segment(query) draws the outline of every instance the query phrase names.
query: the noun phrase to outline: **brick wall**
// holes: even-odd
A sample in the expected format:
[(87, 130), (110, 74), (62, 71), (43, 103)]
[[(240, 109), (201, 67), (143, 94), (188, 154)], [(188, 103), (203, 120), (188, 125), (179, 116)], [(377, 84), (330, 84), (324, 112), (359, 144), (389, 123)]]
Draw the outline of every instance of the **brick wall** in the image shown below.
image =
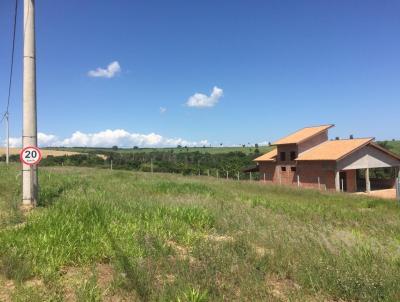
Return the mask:
[(317, 161), (300, 161), (297, 165), (297, 172), (300, 177), (300, 182), (302, 187), (314, 188), (318, 188), (318, 176), (320, 180), (321, 189), (325, 189), (325, 185), (327, 190), (335, 190), (335, 162)]
[(298, 145), (298, 152), (301, 153), (306, 151), (311, 148), (316, 146), (328, 140), (328, 131), (325, 131), (303, 142)]
[(357, 183), (356, 174), (356, 170), (346, 170), (346, 178), (347, 188), (347, 192), (356, 192), (357, 190)]

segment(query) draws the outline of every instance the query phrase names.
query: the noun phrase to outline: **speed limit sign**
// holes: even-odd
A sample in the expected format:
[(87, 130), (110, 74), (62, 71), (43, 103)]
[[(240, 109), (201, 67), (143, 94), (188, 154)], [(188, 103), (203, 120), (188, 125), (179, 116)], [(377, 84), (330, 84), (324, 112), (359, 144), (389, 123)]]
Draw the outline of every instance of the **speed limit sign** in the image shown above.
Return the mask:
[(20, 152), (20, 160), (25, 164), (30, 165), (34, 165), (39, 163), (42, 158), (42, 154), (40, 149), (36, 147), (32, 146), (30, 146), (23, 148)]

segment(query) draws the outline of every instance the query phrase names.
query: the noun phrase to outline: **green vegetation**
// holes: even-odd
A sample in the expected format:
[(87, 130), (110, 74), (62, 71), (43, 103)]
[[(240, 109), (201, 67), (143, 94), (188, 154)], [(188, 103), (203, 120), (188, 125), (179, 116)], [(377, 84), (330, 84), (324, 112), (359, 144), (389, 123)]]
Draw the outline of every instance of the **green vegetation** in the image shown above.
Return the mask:
[(247, 154), (252, 154), (258, 149), (260, 153), (269, 151), (271, 147), (267, 146), (249, 145), (248, 143), (247, 145), (235, 147), (189, 147), (181, 146), (173, 148), (140, 148), (136, 147), (132, 148), (118, 148), (116, 145), (112, 148), (102, 148), (80, 147), (50, 147), (45, 149), (55, 150), (88, 153), (107, 154), (113, 151), (121, 153), (143, 153), (162, 152), (166, 152), (168, 153), (173, 152), (177, 153), (192, 152), (196, 152), (213, 154), (217, 154), (235, 152), (241, 152)]
[[(189, 152), (178, 153), (162, 151), (155, 151), (153, 152), (130, 153), (126, 152), (110, 152), (106, 153), (107, 159), (101, 158), (95, 154), (90, 153), (70, 156), (48, 157), (41, 162), (41, 166), (80, 166), (105, 168), (109, 169), (112, 161), (113, 169), (131, 170), (149, 172), (152, 170), (155, 172), (178, 173), (186, 175), (208, 175), (226, 177), (227, 171), (230, 178), (237, 178), (238, 171), (242, 179), (250, 177), (242, 172), (243, 168), (255, 166), (253, 159), (261, 154), (257, 153), (247, 154), (241, 152), (219, 153), (209, 154), (211, 153)], [(258, 177), (255, 173), (253, 177)]]
[(382, 141), (378, 143), (381, 146), (395, 153), (400, 154), (400, 141), (398, 140), (393, 140), (389, 141)]
[(394, 202), (372, 198), (263, 185), (256, 182), (225, 180), (204, 177), (186, 177), (169, 174), (156, 174), (88, 168), (50, 167), (40, 169), (40, 206), (24, 217), (17, 206), (20, 198), (18, 166), (7, 167), (0, 165), (0, 300), (27, 301), (122, 301), (313, 301), (400, 301), (400, 286), (398, 279), (400, 272), (400, 233), (399, 208)]

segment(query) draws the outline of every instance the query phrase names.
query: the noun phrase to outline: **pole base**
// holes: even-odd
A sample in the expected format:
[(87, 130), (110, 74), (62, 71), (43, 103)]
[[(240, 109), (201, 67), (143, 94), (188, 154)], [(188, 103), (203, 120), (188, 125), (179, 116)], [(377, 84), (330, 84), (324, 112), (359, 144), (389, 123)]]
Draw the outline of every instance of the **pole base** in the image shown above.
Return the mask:
[(36, 204), (35, 200), (27, 199), (23, 199), (20, 208), (23, 211), (29, 211), (33, 209), (34, 207), (35, 209)]

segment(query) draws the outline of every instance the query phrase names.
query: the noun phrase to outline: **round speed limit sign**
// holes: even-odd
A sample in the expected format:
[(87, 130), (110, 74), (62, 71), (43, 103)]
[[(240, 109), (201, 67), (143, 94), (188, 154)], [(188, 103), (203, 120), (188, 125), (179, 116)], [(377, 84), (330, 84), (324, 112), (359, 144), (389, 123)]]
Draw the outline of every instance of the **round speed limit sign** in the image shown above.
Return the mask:
[(32, 146), (30, 146), (23, 148), (20, 152), (20, 160), (25, 164), (30, 165), (34, 165), (39, 163), (42, 158), (42, 154), (40, 149), (36, 147)]

